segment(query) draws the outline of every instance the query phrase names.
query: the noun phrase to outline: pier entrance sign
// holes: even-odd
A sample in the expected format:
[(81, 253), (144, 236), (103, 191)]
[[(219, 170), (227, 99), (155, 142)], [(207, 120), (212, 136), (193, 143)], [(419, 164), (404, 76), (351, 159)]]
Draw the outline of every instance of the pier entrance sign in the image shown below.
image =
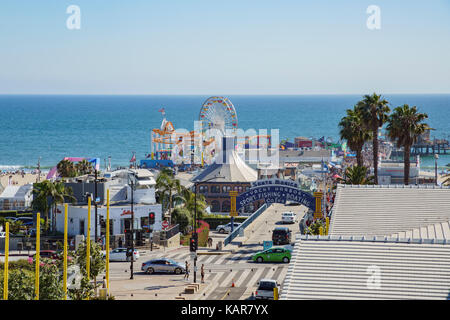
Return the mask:
[(301, 190), (297, 182), (291, 180), (275, 179), (265, 179), (253, 182), (251, 188), (247, 191), (239, 195), (236, 199), (236, 210), (238, 210), (249, 204), (262, 199), (268, 204), (275, 203), (280, 203), (285, 204), (289, 201), (301, 204), (315, 211), (316, 209), (316, 197), (311, 194)]

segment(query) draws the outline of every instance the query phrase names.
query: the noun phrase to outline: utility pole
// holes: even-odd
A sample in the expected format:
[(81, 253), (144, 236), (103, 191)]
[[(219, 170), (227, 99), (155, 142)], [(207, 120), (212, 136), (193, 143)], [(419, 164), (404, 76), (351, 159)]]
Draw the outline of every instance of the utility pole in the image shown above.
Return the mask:
[[(131, 181), (131, 229), (131, 251), (130, 260), (131, 264), (130, 265), (130, 280), (134, 279), (133, 269), (134, 251), (134, 190), (135, 182), (132, 178)], [(134, 176), (134, 171), (133, 174)]]
[(41, 174), (40, 167), (40, 161), (41, 157), (39, 157), (38, 160), (37, 167), (37, 171), (38, 175), (37, 178), (37, 182), (40, 182), (40, 172)]
[(437, 167), (437, 161), (439, 158), (438, 154), (434, 154), (435, 162), (435, 184), (437, 187), (438, 183)]
[(97, 206), (98, 208), (97, 201), (97, 169), (95, 169), (95, 182), (94, 197), (95, 215), (95, 242), (98, 242), (98, 217)]

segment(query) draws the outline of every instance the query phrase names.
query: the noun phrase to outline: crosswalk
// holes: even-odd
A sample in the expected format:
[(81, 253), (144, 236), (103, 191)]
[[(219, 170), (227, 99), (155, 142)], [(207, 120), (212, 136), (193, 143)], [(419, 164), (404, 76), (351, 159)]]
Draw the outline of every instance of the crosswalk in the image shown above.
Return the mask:
[(205, 280), (207, 285), (200, 294), (199, 300), (218, 300), (222, 298), (216, 292), (223, 292), (222, 288), (231, 288), (234, 281), (234, 287), (247, 289), (240, 292), (241, 296), (235, 299), (244, 299), (248, 298), (250, 294), (256, 290), (258, 281), (261, 279), (266, 278), (273, 279), (282, 284), (287, 272), (287, 265), (277, 265), (275, 266), (263, 266), (258, 268), (236, 269), (232, 271), (224, 271), (211, 273), (206, 275)]
[[(232, 254), (214, 255), (197, 255), (197, 264), (214, 265), (226, 265), (239, 264), (246, 263), (250, 261), (252, 256), (256, 251), (252, 250), (241, 250)], [(180, 262), (191, 261), (190, 252), (183, 251), (179, 252), (172, 252), (165, 254), (158, 254), (158, 259), (163, 257), (175, 260), (175, 261)]]
[[(200, 281), (200, 267), (204, 263), (205, 271), (205, 285), (198, 294), (198, 299), (203, 300), (219, 300), (224, 298), (224, 293), (231, 287), (236, 299), (246, 299), (256, 290), (258, 281), (263, 278), (268, 278), (273, 279), (282, 284), (286, 275), (289, 264), (279, 263), (252, 263), (251, 256), (258, 250), (242, 249), (233, 253), (218, 255), (197, 255), (197, 281)], [(135, 265), (135, 272), (140, 272), (141, 263), (156, 258), (168, 258), (184, 264), (185, 260), (189, 262), (191, 266), (191, 274), (193, 270), (193, 263), (189, 250), (173, 250), (175, 251), (149, 253), (141, 257)], [(121, 266), (110, 271), (110, 280), (122, 280), (129, 277), (129, 263), (119, 265)]]

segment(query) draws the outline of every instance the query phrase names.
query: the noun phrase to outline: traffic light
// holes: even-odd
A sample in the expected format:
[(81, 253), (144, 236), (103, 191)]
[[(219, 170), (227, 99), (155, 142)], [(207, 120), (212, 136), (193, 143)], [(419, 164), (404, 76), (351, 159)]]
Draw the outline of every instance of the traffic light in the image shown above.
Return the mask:
[(149, 225), (151, 225), (155, 223), (155, 214), (154, 212), (150, 212), (149, 215)]
[(197, 233), (193, 233), (193, 234), (190, 240), (190, 252), (196, 252), (197, 250), (198, 244), (198, 240)]

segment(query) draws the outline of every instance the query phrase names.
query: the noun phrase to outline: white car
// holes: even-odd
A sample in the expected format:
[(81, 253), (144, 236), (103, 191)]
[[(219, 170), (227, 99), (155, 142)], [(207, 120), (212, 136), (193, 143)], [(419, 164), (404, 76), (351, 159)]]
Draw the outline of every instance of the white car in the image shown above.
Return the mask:
[[(131, 258), (127, 257), (127, 248), (117, 248), (115, 249), (110, 251), (109, 257), (109, 261), (130, 261), (130, 259)], [(133, 261), (136, 261), (140, 256), (139, 251), (135, 249), (134, 252), (134, 257)], [(104, 257), (106, 257), (106, 253), (104, 253)]]
[(296, 219), (296, 214), (292, 212), (286, 212), (282, 213), (282, 222), (285, 223), (295, 223)]
[[(225, 225), (221, 225), (217, 226), (216, 231), (220, 233), (226, 233), (231, 232), (231, 222)], [(234, 230), (242, 224), (240, 223), (234, 223)]]
[(278, 288), (278, 295), (279, 293), (280, 287), (279, 283), (275, 280), (271, 279), (261, 279), (258, 284), (258, 287), (255, 293), (255, 299), (259, 299), (274, 300), (274, 287)]
[(0, 238), (5, 238), (6, 236), (6, 232), (0, 232)]

